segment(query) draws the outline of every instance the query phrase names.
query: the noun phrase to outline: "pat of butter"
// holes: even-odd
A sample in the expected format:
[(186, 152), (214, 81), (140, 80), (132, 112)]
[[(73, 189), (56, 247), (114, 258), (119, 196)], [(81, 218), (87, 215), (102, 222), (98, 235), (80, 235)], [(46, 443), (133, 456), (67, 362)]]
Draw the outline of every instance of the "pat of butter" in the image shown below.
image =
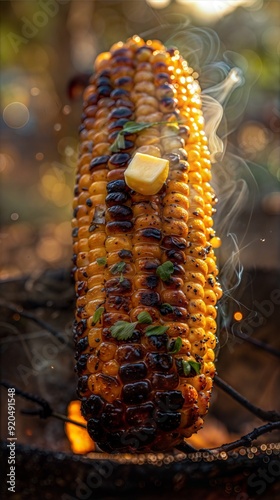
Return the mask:
[(124, 173), (126, 184), (132, 189), (140, 194), (149, 195), (153, 195), (159, 192), (168, 176), (169, 168), (169, 161), (166, 159), (156, 157), (146, 154), (140, 153), (136, 153)]

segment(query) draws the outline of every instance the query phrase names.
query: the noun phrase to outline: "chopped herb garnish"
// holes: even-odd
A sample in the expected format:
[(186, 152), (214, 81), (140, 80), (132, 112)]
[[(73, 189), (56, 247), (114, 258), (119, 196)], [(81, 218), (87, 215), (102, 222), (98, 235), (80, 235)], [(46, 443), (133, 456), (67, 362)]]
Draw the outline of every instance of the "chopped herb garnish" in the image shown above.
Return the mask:
[(125, 270), (126, 264), (124, 261), (120, 261), (112, 266), (111, 271), (110, 269), (111, 274), (116, 274), (121, 273)]
[(172, 262), (171, 261), (167, 261), (165, 262), (157, 268), (156, 273), (162, 280), (163, 281), (168, 281), (173, 273), (174, 271), (174, 266)]
[(124, 125), (122, 130), (118, 134), (114, 142), (110, 147), (111, 152), (117, 152), (121, 149), (125, 149), (125, 141), (124, 134), (132, 134), (137, 133), (145, 129), (158, 125), (165, 125), (170, 126), (179, 130), (179, 126), (177, 122), (159, 122), (143, 123), (139, 123), (131, 121), (127, 121)]
[(200, 374), (201, 368), (201, 364), (197, 362), (193, 361), (189, 361), (189, 365), (190, 364), (192, 369), (197, 373), (195, 374)]
[(177, 354), (180, 350), (182, 346), (182, 339), (181, 337), (177, 337), (176, 342), (172, 341), (170, 345), (171, 349), (169, 352), (171, 354)]
[(161, 335), (165, 333), (168, 329), (169, 328), (168, 326), (156, 325), (154, 326), (150, 326), (146, 328), (145, 332), (147, 337), (149, 337), (153, 335)]
[(191, 370), (191, 366), (189, 362), (184, 360), (182, 360), (182, 364), (183, 372), (185, 376), (188, 376)]
[(151, 324), (152, 322), (152, 318), (150, 314), (146, 311), (142, 311), (142, 312), (138, 314), (137, 318), (139, 322), (140, 323)]
[(101, 266), (101, 265), (105, 265), (106, 263), (106, 259), (105, 257), (101, 257), (96, 259), (97, 264)]
[(196, 374), (199, 374), (201, 369), (201, 367), (200, 363), (191, 360), (189, 361), (182, 360), (182, 365), (183, 371), (185, 376), (188, 376), (193, 368)]
[(167, 303), (163, 303), (162, 305), (161, 303), (160, 309), (162, 314), (166, 314), (173, 313), (174, 308), (173, 307), (171, 304)]
[(125, 280), (124, 279), (123, 273), (120, 274), (119, 283), (121, 283)]
[(100, 319), (104, 311), (104, 307), (99, 307), (94, 313), (92, 323), (92, 325), (94, 325), (99, 322)]
[(110, 328), (111, 336), (119, 340), (127, 340), (127, 339), (132, 337), (134, 331), (137, 324), (137, 322), (132, 323), (124, 321), (118, 321)]

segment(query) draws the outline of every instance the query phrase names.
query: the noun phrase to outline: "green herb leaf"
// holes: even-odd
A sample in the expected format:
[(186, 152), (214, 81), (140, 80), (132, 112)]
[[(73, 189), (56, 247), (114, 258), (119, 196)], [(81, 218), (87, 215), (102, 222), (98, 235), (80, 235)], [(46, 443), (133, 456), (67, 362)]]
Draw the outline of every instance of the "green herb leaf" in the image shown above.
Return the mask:
[(177, 354), (180, 350), (182, 346), (182, 341), (181, 337), (177, 337), (176, 341), (171, 344), (172, 345), (172, 349), (170, 350), (169, 351), (170, 354)]
[(189, 362), (184, 360), (182, 360), (182, 364), (183, 372), (185, 376), (188, 376), (191, 370), (191, 366)]
[(173, 273), (174, 271), (174, 266), (172, 262), (171, 261), (167, 261), (165, 262), (157, 268), (156, 273), (162, 280), (163, 281), (168, 281)]
[(156, 325), (154, 326), (150, 326), (146, 328), (145, 332), (147, 337), (149, 337), (153, 335), (161, 335), (165, 333), (168, 329), (170, 327), (161, 325)]
[(189, 363), (191, 367), (196, 373), (196, 374), (200, 374), (201, 368), (201, 364), (197, 362), (193, 361), (189, 361)]
[(169, 122), (165, 121), (161, 122), (141, 123), (130, 121), (125, 123), (122, 130), (118, 134), (113, 144), (109, 148), (111, 152), (117, 152), (121, 149), (125, 149), (125, 140), (124, 135), (127, 133), (136, 133), (148, 128), (158, 125), (166, 125), (174, 128), (179, 129), (179, 125), (178, 122)]
[(120, 149), (124, 149), (125, 147), (125, 140), (123, 132), (125, 131), (121, 130), (118, 134), (115, 140), (111, 146), (109, 148), (111, 152), (115, 153), (119, 151)]
[(112, 266), (111, 271), (110, 269), (111, 274), (116, 275), (114, 274), (122, 273), (124, 270), (126, 266), (126, 263), (123, 261), (119, 261), (121, 262), (118, 262)]
[(145, 123), (141, 122), (139, 123), (131, 121), (125, 123), (123, 128), (123, 132), (125, 132), (136, 133), (148, 128), (153, 127), (151, 126), (156, 125), (160, 122)]
[(150, 324), (152, 323), (152, 318), (150, 314), (146, 311), (142, 311), (142, 312), (138, 314), (137, 318), (139, 322), (139, 323), (143, 323)]
[(122, 272), (119, 279), (119, 283), (122, 283), (124, 281), (124, 277)]
[(105, 257), (101, 257), (96, 259), (97, 264), (101, 266), (106, 264), (106, 259)]
[(104, 311), (104, 307), (99, 307), (94, 313), (92, 323), (92, 325), (94, 325), (99, 322), (100, 319)]
[(188, 376), (193, 368), (196, 374), (199, 374), (201, 369), (201, 367), (200, 363), (191, 360), (189, 361), (182, 360), (182, 365), (183, 371), (185, 376)]
[(174, 309), (172, 305), (168, 303), (163, 303), (162, 305), (161, 303), (160, 309), (163, 309), (164, 310), (163, 314), (167, 314), (172, 313)]
[(127, 340), (127, 339), (132, 337), (134, 331), (137, 324), (137, 322), (131, 323), (124, 321), (118, 321), (110, 328), (111, 336), (119, 340)]

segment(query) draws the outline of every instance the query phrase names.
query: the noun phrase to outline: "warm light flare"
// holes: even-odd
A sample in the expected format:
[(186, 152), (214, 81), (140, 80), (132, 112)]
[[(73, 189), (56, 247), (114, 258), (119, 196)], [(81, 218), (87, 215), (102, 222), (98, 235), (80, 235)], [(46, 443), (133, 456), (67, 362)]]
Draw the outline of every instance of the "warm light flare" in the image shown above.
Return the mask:
[[(94, 443), (87, 433), (87, 430), (74, 424), (67, 422), (65, 425), (65, 431), (68, 438), (70, 442), (71, 448), (73, 452), (79, 454), (83, 454), (88, 453), (94, 451), (95, 447)], [(81, 402), (77, 400), (71, 402), (68, 406), (67, 413), (68, 418), (81, 423), (86, 424), (85, 420), (81, 414)]]
[(230, 435), (226, 427), (220, 422), (212, 417), (213, 418), (209, 417), (206, 421), (204, 426), (197, 434), (193, 434), (191, 437), (186, 440), (188, 444), (196, 448), (197, 449), (218, 447), (223, 445), (224, 443), (229, 442), (234, 440), (236, 436)]
[(243, 317), (243, 314), (239, 311), (237, 312), (235, 312), (234, 315), (234, 319), (237, 321), (241, 321)]

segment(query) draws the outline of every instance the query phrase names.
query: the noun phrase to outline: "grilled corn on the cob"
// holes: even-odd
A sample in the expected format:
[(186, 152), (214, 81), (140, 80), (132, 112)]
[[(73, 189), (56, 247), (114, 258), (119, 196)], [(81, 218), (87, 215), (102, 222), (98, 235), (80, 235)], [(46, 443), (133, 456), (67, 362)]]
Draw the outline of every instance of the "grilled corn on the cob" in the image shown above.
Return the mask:
[[(214, 353), (216, 342), (216, 303), (221, 295), (213, 247), (215, 243), (212, 216), (216, 199), (211, 184), (210, 162), (202, 115), (199, 85), (192, 70), (176, 49), (167, 49), (157, 40), (144, 41), (136, 35), (124, 43), (116, 43), (110, 51), (97, 56), (94, 73), (84, 94), (84, 109), (80, 131), (80, 152), (75, 190), (73, 228), (74, 250), (74, 274), (77, 300), (74, 333), (78, 376), (78, 394), (82, 402), (82, 412), (88, 423), (88, 432), (101, 449), (108, 451), (144, 451), (169, 449), (201, 428), (208, 408), (215, 368)], [(168, 160), (169, 172), (167, 180), (160, 182), (155, 194), (147, 194), (139, 173), (139, 189), (132, 190), (125, 181), (125, 172), (135, 153)]]

